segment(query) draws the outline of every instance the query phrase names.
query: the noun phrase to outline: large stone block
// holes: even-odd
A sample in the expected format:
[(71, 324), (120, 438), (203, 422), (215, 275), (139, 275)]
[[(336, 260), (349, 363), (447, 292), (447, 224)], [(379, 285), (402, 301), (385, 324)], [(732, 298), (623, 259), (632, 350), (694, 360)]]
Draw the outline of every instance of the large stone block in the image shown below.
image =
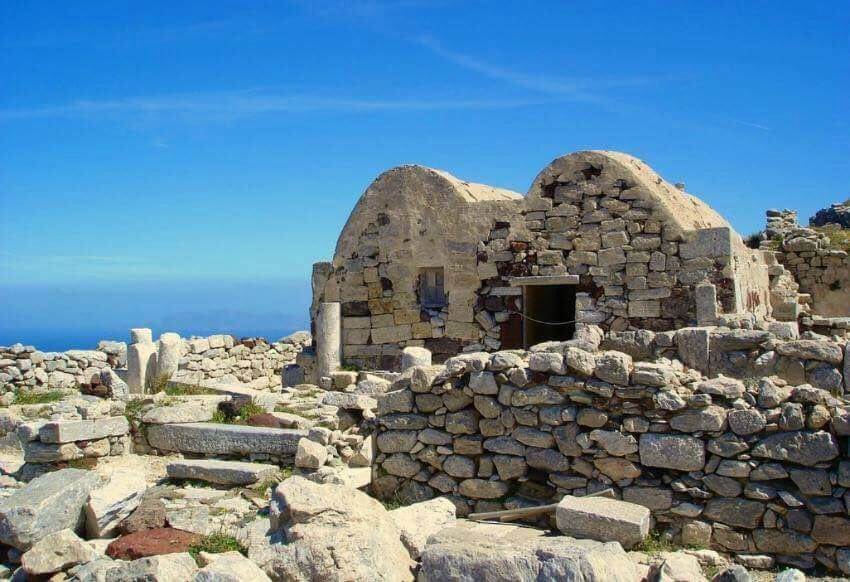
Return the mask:
[(124, 415), (93, 420), (80, 420), (58, 421), (48, 422), (39, 429), (39, 439), (45, 443), (64, 443), (96, 440), (112, 436), (123, 436), (129, 432), (129, 423)]
[(83, 510), (90, 493), (101, 481), (96, 474), (82, 470), (69, 468), (46, 474), (33, 480), (26, 486), (0, 501), (0, 539), (3, 543), (25, 551), (46, 535), (66, 529), (79, 530), (84, 522)]
[(556, 511), (556, 523), (559, 530), (566, 535), (581, 538), (588, 538), (606, 542), (616, 541), (627, 549), (642, 541), (649, 533), (651, 517), (650, 510), (642, 505), (600, 497), (581, 497), (565, 496), (558, 504)]
[(705, 448), (702, 440), (691, 436), (683, 435), (656, 433), (645, 433), (640, 436), (639, 449), (641, 463), (647, 466), (673, 469), (684, 471), (699, 471), (705, 466)]
[(278, 466), (259, 463), (205, 459), (194, 460), (184, 459), (170, 462), (167, 466), (167, 473), (170, 478), (179, 479), (195, 479), (217, 484), (235, 486), (253, 484), (278, 474), (279, 470)]
[(209, 423), (188, 423), (184, 424), (152, 425), (148, 428), (148, 440), (152, 447), (163, 450), (209, 454), (234, 455), (242, 456), (252, 453), (263, 453), (285, 457), (295, 456), (299, 439), (307, 436), (307, 430), (285, 429)]
[(839, 448), (834, 436), (830, 433), (823, 431), (810, 432), (806, 431), (792, 431), (772, 434), (759, 441), (752, 451), (753, 456), (791, 462), (803, 465), (810, 466), (823, 462), (830, 461), (839, 455)]

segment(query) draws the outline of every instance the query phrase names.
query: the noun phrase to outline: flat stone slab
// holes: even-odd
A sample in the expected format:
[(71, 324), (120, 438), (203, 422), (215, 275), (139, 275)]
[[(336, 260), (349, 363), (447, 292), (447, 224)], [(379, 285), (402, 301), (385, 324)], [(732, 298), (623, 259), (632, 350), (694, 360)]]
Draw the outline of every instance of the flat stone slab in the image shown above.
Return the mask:
[(196, 479), (222, 485), (247, 485), (255, 483), (280, 472), (277, 466), (259, 463), (213, 460), (181, 460), (170, 462), (167, 466), (167, 473), (169, 477), (177, 479)]
[(85, 519), (83, 509), (91, 492), (100, 482), (100, 478), (95, 473), (78, 469), (69, 468), (45, 474), (33, 480), (28, 484), (0, 502), (0, 542), (26, 551), (36, 542), (45, 536), (65, 529), (78, 530), (83, 524)]
[(307, 436), (308, 431), (295, 429), (282, 429), (212, 423), (181, 423), (179, 424), (149, 425), (147, 435), (150, 446), (162, 450), (211, 454), (246, 455), (252, 453), (263, 453), (287, 457), (294, 457), (299, 440)]
[(67, 443), (81, 441), (97, 440), (112, 436), (123, 436), (129, 432), (129, 424), (125, 416), (110, 417), (90, 420), (52, 421), (41, 426), (38, 433), (40, 441), (44, 443)]
[(641, 542), (649, 533), (651, 517), (651, 511), (642, 505), (600, 497), (583, 497), (565, 496), (559, 503), (556, 510), (556, 523), (559, 530), (566, 535), (592, 539), (605, 542), (618, 541), (626, 550)]

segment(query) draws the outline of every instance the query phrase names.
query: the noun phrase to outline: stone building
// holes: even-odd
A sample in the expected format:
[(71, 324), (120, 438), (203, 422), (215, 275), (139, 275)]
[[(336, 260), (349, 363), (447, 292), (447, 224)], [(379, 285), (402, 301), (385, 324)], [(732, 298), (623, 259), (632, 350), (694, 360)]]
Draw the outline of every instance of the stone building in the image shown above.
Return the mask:
[(429, 349), (437, 362), (462, 351), (524, 348), (544, 341), (570, 339), (576, 322), (596, 323), (607, 331), (646, 329), (660, 331), (744, 316), (763, 318), (771, 316), (769, 268), (760, 251), (749, 249), (727, 221), (702, 201), (665, 181), (643, 162), (622, 152), (584, 151), (557, 158), (538, 174), (526, 195), (460, 180), (446, 173), (419, 166), (399, 166), (380, 175), (359, 200), (340, 235), (332, 261), (314, 264), (312, 318), (317, 338), (318, 372), (338, 361), (370, 369), (397, 369), (402, 348), (421, 345)]

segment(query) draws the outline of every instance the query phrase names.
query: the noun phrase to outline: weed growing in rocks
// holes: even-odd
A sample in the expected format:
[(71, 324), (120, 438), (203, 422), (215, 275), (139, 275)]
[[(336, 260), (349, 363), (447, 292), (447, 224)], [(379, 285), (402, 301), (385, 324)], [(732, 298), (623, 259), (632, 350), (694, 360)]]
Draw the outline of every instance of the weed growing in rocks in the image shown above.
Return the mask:
[(169, 396), (185, 396), (208, 395), (213, 395), (218, 393), (216, 391), (197, 385), (183, 385), (167, 384), (164, 388), (165, 393)]
[(188, 551), (191, 556), (198, 562), (200, 552), (215, 553), (223, 553), (233, 551), (237, 551), (247, 556), (247, 550), (234, 536), (220, 532), (216, 532), (205, 536), (195, 543), (190, 546)]
[(648, 537), (634, 547), (635, 551), (643, 552), (649, 555), (654, 555), (666, 552), (671, 552), (679, 549), (669, 538), (659, 531), (654, 530), (650, 532)]
[(54, 402), (61, 400), (64, 394), (59, 390), (55, 390), (44, 392), (37, 392), (25, 390), (18, 388), (14, 390), (15, 398), (14, 403), (20, 405), (44, 404)]

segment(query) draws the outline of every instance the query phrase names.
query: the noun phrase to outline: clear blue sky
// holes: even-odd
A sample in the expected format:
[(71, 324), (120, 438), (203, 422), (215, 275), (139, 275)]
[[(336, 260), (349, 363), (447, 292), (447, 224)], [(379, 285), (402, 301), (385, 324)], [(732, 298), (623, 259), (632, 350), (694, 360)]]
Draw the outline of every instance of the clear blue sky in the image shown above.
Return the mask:
[(536, 173), (555, 156), (583, 148), (619, 149), (643, 158), (670, 181), (683, 181), (746, 233), (761, 228), (765, 207), (797, 207), (805, 220), (817, 208), (850, 196), (850, 5), (846, 2), (476, 2), (411, 0), (352, 2), (30, 2), (18, 0), (0, 7), (0, 344), (17, 339), (58, 347), (69, 341), (124, 334), (127, 327), (141, 324), (187, 332), (283, 333), (306, 324), (310, 264), (331, 256), (336, 236), (359, 195), (379, 172), (401, 163), (419, 163), (448, 170), (459, 177), (525, 192)]

